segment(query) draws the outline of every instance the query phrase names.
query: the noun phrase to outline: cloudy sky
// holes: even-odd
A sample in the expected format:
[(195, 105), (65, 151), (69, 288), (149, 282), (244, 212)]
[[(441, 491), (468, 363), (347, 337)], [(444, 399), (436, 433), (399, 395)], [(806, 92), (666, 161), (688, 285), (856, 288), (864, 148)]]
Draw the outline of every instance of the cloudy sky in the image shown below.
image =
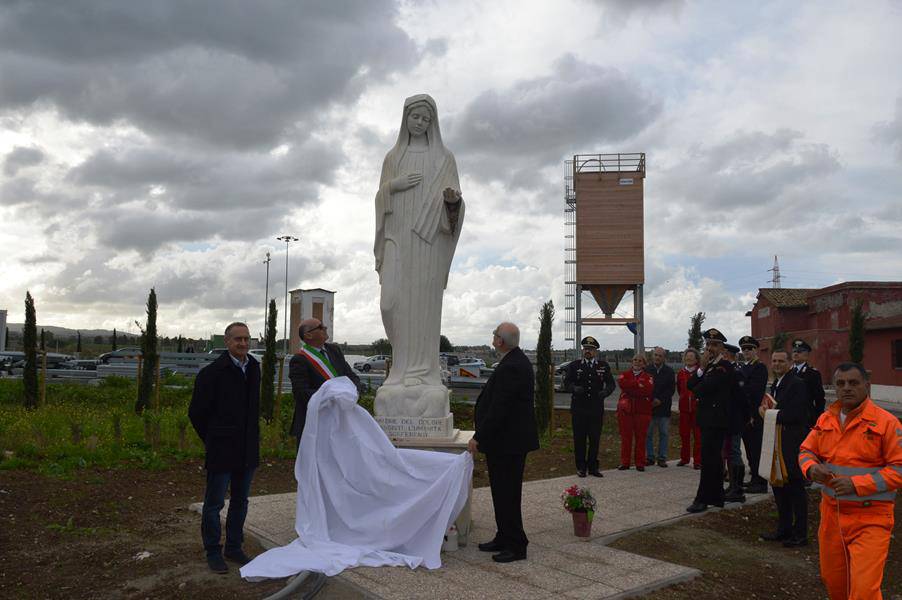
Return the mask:
[[(344, 1), (51, 2), (10, 0), (0, 3), (0, 307), (20, 323), (26, 289), (36, 297), (39, 324), (133, 330), (151, 286), (157, 289), (162, 334), (206, 336), (237, 317), (262, 332), (266, 251), (273, 252), (271, 296), (284, 297), (285, 249), (274, 238), (287, 233), (302, 238), (289, 252), (289, 286), (336, 289), (336, 340), (364, 343), (383, 336), (372, 250), (375, 196), (382, 159), (397, 135), (404, 97), (425, 91), (436, 99), (445, 143), (458, 159), (467, 217), (445, 296), (442, 331), (455, 343), (489, 343), (491, 328), (502, 319), (521, 323), (526, 348), (535, 345), (538, 309), (550, 297), (558, 308), (554, 346), (564, 347), (563, 162), (575, 153), (646, 152), (646, 342), (682, 348), (691, 313), (702, 311), (732, 338), (748, 333), (748, 311), (759, 287), (767, 287), (774, 254), (779, 255), (784, 287), (818, 287), (846, 280), (902, 279), (902, 5), (897, 2), (777, 2), (735, 3), (652, 0)], [(605, 348), (633, 345), (623, 328), (595, 328)]]

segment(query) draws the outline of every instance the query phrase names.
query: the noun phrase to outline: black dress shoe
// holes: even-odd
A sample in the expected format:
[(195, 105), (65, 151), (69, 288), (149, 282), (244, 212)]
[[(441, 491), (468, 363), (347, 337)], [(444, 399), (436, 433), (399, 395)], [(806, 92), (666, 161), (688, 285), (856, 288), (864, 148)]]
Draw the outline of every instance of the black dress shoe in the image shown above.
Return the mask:
[(767, 532), (759, 534), (759, 538), (764, 541), (785, 541), (790, 539), (790, 535), (785, 533), (777, 532)]
[(579, 477), (583, 478), (587, 476), (587, 474), (585, 470), (578, 470), (577, 473), (578, 477)]
[(243, 551), (239, 549), (240, 550), (226, 550), (224, 553), (224, 557), (229, 560), (237, 563), (242, 566), (246, 564), (251, 560)]
[(207, 556), (207, 560), (208, 566), (212, 572), (219, 574), (224, 574), (228, 573), (229, 569), (227, 565), (223, 559), (222, 555), (216, 554), (218, 555)]
[(621, 470), (621, 471), (630, 469), (630, 466), (628, 465), (619, 465), (617, 468), (617, 470)]
[(768, 489), (768, 486), (766, 482), (753, 482), (746, 486), (745, 487), (745, 492), (748, 494), (758, 494), (767, 493)]
[(690, 513), (698, 513), (706, 511), (708, 508), (708, 504), (697, 502), (695, 502), (685, 509)]
[(654, 460), (649, 458), (650, 459), (646, 459), (645, 465), (647, 466), (651, 466), (655, 464), (655, 462)]
[(688, 461), (684, 461), (680, 460), (677, 464), (678, 468), (679, 467), (685, 466), (689, 464)]
[(643, 472), (645, 471), (645, 467), (640, 465), (637, 465), (636, 470), (638, 471)]
[(485, 552), (500, 552), (505, 551), (505, 547), (497, 541), (493, 540), (488, 542), (478, 544), (478, 550)]
[(657, 463), (658, 466), (663, 468), (667, 468), (668, 467), (668, 463), (664, 460), (658, 460)]
[(604, 477), (603, 473), (597, 469), (590, 471), (589, 474), (595, 477)]
[(507, 563), (526, 559), (526, 554), (516, 554), (510, 551), (506, 550), (492, 556), (492, 560), (499, 563)]
[(808, 542), (806, 538), (801, 538), (791, 537), (783, 542), (783, 546), (788, 548), (803, 547), (808, 545)]

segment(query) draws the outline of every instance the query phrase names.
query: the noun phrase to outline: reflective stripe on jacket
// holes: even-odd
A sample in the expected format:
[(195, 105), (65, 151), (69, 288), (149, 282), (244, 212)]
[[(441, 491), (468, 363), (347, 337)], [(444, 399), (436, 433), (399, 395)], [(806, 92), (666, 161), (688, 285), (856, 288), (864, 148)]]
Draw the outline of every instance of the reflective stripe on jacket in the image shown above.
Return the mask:
[(839, 416), (842, 402), (836, 401), (818, 418), (817, 422), (801, 446), (798, 460), (803, 473), (807, 478), (809, 469), (816, 463), (825, 464), (835, 475), (850, 476), (857, 495), (837, 496), (831, 488), (824, 486), (822, 490), (825, 495), (842, 501), (865, 502), (894, 500), (896, 490), (902, 488), (902, 425), (896, 417), (877, 406), (868, 397), (859, 407), (847, 415), (845, 426), (841, 426)]

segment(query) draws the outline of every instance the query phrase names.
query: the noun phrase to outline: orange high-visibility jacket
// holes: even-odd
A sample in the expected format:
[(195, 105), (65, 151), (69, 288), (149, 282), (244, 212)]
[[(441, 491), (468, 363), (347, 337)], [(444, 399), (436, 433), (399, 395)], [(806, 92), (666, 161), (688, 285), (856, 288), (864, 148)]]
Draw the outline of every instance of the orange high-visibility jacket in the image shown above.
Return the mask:
[[(808, 471), (815, 463), (824, 463), (835, 475), (850, 476), (857, 495), (839, 496), (837, 500), (859, 502), (866, 506), (874, 502), (894, 502), (896, 489), (902, 488), (902, 425), (898, 419), (866, 398), (860, 406), (847, 415), (845, 427), (841, 427), (839, 417), (842, 402), (836, 401), (823, 413), (800, 447), (799, 464), (804, 475), (808, 478)], [(822, 492), (836, 501), (836, 494), (829, 486), (823, 486)]]

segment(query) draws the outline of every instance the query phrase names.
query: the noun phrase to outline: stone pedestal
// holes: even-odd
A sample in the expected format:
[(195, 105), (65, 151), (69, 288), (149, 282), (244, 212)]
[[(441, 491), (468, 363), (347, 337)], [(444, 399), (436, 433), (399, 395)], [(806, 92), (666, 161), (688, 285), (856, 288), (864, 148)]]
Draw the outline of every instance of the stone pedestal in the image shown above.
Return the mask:
[[(422, 438), (392, 439), (393, 444), (399, 448), (403, 448), (456, 453), (467, 452), (469, 440), (473, 437), (475, 431), (463, 431), (455, 429), (453, 437), (445, 439), (420, 437)], [(473, 525), (471, 510), (471, 503), (473, 491), (473, 481), (471, 476), (469, 484), (468, 498), (455, 523), (458, 530), (458, 544), (463, 547), (467, 545)]]
[(446, 416), (437, 418), (433, 417), (387, 416), (376, 416), (375, 419), (392, 441), (419, 440), (432, 440), (453, 441), (459, 430), (453, 428), (453, 414), (449, 412)]

